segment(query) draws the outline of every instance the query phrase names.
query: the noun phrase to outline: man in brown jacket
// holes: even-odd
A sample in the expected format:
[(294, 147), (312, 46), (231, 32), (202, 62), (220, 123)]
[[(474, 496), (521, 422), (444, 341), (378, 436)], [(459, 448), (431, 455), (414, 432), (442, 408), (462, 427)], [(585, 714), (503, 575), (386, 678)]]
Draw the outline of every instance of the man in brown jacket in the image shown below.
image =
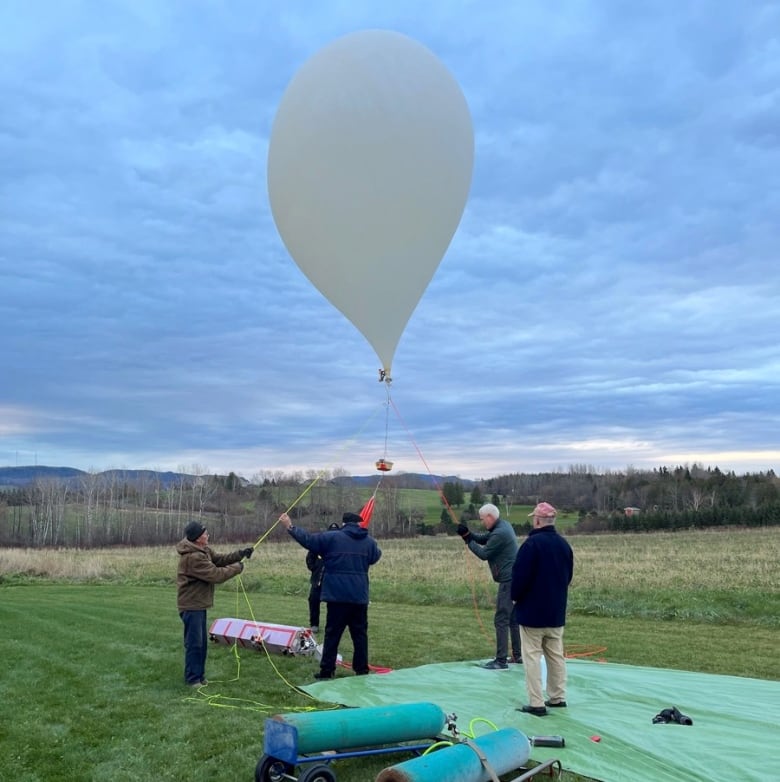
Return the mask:
[(185, 667), (184, 676), (186, 684), (197, 687), (208, 683), (205, 677), (205, 666), (207, 654), (207, 609), (213, 606), (215, 584), (225, 582), (243, 571), (242, 559), (251, 557), (254, 548), (249, 547), (224, 555), (217, 554), (208, 545), (208, 532), (200, 522), (192, 520), (185, 526), (185, 536), (176, 546), (179, 559), (177, 578), (177, 602), (179, 614), (184, 624)]

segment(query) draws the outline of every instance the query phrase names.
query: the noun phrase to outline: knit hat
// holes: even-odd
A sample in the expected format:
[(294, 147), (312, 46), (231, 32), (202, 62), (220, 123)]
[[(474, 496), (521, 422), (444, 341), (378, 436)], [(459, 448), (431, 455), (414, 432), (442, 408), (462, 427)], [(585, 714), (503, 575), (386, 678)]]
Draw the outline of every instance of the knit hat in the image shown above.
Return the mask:
[(345, 524), (349, 523), (358, 524), (362, 523), (362, 517), (355, 513), (348, 512), (343, 514), (342, 521)]
[(557, 514), (556, 509), (550, 504), (546, 502), (542, 502), (537, 504), (533, 511), (527, 516), (531, 517), (536, 516), (547, 518), (554, 518)]
[(206, 530), (206, 527), (199, 522), (193, 520), (188, 523), (185, 528), (185, 535), (188, 540), (192, 542), (196, 541)]

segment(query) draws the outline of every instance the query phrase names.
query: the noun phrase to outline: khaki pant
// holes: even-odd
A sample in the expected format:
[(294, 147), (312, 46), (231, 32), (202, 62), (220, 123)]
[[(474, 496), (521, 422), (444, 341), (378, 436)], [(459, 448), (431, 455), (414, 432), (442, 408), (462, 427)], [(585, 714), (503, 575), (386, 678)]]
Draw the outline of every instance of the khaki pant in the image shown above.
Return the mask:
[(547, 678), (546, 687), (549, 700), (556, 702), (565, 700), (566, 670), (563, 645), (563, 627), (545, 628), (528, 627), (520, 625), (520, 629), (526, 685), (530, 705), (534, 707), (545, 706), (541, 676), (541, 657), (544, 653), (547, 670)]

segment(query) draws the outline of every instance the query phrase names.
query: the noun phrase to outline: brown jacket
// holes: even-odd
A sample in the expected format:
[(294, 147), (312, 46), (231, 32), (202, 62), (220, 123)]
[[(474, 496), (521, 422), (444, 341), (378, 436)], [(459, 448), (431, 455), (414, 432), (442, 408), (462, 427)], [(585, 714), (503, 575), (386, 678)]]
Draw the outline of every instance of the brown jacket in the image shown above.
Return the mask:
[(219, 555), (208, 547), (202, 548), (185, 538), (176, 545), (176, 550), (180, 557), (178, 566), (177, 581), (178, 592), (177, 597), (178, 611), (203, 610), (213, 606), (215, 584), (224, 582), (242, 572), (241, 553), (237, 551), (224, 555)]

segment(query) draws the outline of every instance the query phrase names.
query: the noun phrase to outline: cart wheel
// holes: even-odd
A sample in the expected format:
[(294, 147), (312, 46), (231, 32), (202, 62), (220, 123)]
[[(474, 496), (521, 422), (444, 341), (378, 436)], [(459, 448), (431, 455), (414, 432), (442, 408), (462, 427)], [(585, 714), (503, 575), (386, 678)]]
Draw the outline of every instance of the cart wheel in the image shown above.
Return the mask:
[(255, 782), (282, 782), (288, 777), (292, 778), (292, 774), (294, 770), (293, 766), (270, 756), (264, 754), (259, 760), (256, 766), (255, 773)]
[(336, 782), (336, 776), (329, 766), (325, 765), (316, 765), (304, 771), (298, 778), (298, 782)]

